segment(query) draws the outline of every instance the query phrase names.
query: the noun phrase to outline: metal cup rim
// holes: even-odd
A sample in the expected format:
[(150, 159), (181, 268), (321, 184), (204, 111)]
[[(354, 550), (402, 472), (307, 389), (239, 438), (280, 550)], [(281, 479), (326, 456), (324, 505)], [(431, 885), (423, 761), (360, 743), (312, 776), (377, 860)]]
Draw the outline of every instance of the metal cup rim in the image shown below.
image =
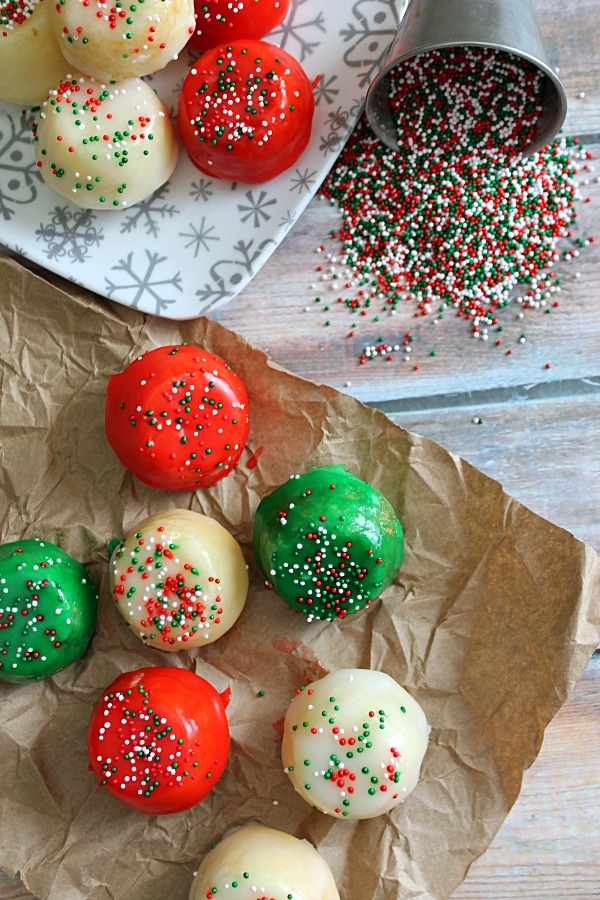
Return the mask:
[(522, 151), (522, 156), (526, 157), (538, 151), (550, 141), (560, 130), (565, 120), (567, 112), (567, 96), (561, 81), (551, 67), (543, 61), (521, 49), (498, 43), (473, 40), (458, 42), (454, 40), (419, 45), (402, 53), (386, 63), (379, 71), (369, 86), (365, 100), (365, 113), (372, 129), (380, 140), (391, 150), (398, 150), (398, 142), (394, 143), (387, 132), (381, 127), (378, 119), (372, 115), (374, 107), (374, 98), (382, 82), (391, 70), (406, 60), (433, 50), (474, 46), (489, 49), (500, 50), (526, 60), (536, 66), (549, 80), (556, 93), (557, 101), (556, 113), (553, 117), (550, 138), (544, 133), (540, 135), (535, 134), (530, 142)]

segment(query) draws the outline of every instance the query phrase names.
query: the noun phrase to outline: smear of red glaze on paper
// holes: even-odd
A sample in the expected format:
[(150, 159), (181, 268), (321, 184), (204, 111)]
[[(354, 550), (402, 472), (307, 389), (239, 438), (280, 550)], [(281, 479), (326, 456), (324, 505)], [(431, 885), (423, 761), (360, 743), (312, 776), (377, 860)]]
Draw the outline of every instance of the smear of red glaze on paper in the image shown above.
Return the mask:
[(298, 639), (291, 639), (283, 635), (275, 635), (272, 639), (272, 644), (273, 648), (282, 652), (295, 653), (307, 664), (303, 668), (303, 673), (302, 677), (304, 683), (309, 683), (331, 672), (327, 667), (320, 662), (313, 650)]
[(273, 739), (273, 743), (280, 743), (283, 737), (284, 723), (285, 717), (282, 717), (275, 721), (271, 723), (276, 735)]
[(282, 652), (292, 652), (302, 646), (303, 646), (302, 641), (298, 639), (296, 640), (288, 638), (282, 635), (275, 635), (272, 639), (272, 644), (273, 648)]
[(255, 452), (250, 458), (247, 463), (247, 468), (251, 469), (255, 468), (258, 462), (258, 461), (264, 450), (264, 446), (259, 446)]

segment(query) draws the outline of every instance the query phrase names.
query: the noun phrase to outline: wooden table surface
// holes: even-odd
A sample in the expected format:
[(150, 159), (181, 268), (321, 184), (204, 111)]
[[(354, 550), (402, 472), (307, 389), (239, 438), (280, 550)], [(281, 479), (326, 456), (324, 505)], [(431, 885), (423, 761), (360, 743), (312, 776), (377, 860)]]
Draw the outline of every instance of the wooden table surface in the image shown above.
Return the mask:
[[(375, 319), (376, 311), (358, 321), (353, 338), (348, 335), (354, 320), (345, 306), (336, 304), (328, 267), (339, 267), (339, 247), (329, 235), (340, 219), (327, 202), (315, 198), (276, 252), (245, 290), (212, 317), (269, 351), (272, 359), (306, 378), (338, 388), (384, 410), (396, 423), (441, 443), (499, 481), (516, 499), (600, 550), (600, 162), (581, 191), (592, 202), (579, 204), (579, 235), (598, 235), (598, 241), (582, 250), (579, 258), (556, 265), (563, 282), (559, 307), (549, 315), (538, 309), (519, 319), (517, 306), (503, 310), (503, 347), (471, 339), (464, 323), (452, 317), (435, 324), (432, 316), (416, 320), (410, 303), (393, 317)], [(572, 694), (548, 728), (541, 753), (524, 777), (522, 794), (486, 853), (474, 865), (453, 898), (600, 898), (600, 830), (596, 822), (600, 796), (600, 655), (595, 654)], [(600, 33), (597, 0), (536, 0), (535, 5), (551, 64), (558, 67), (570, 101), (565, 133), (579, 138), (597, 156), (600, 149)], [(397, 343), (408, 330), (414, 335), (409, 362), (399, 353), (358, 364), (363, 347), (380, 342)], [(23, 900), (30, 895), (16, 882), (0, 875), (0, 900)], [(526, 343), (517, 339), (526, 331)]]

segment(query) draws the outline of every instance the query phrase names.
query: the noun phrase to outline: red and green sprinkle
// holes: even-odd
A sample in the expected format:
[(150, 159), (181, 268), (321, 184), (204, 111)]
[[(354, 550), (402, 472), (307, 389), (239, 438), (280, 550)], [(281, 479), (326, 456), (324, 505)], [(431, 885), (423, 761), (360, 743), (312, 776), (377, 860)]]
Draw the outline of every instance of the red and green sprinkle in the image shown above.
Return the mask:
[[(557, 307), (561, 281), (554, 269), (561, 259), (559, 241), (573, 237), (572, 229), (577, 217), (577, 160), (583, 159), (586, 170), (592, 154), (579, 147), (578, 140), (562, 136), (532, 156), (521, 160), (521, 152), (531, 140), (540, 110), (541, 75), (533, 65), (515, 56), (484, 48), (451, 48), (422, 54), (402, 64), (391, 74), (391, 103), (398, 126), (398, 151), (383, 147), (363, 116), (320, 192), (341, 208), (343, 225), (333, 236), (342, 243), (341, 271), (333, 254), (328, 255), (329, 266), (317, 266), (323, 281), (328, 281), (339, 305), (347, 308), (353, 318), (348, 337), (353, 337), (361, 320), (397, 314), (407, 300), (413, 305), (413, 317), (433, 316), (437, 322), (452, 313), (467, 323), (472, 337), (488, 340), (491, 331), (501, 332), (500, 313), (514, 301), (524, 309)], [(365, 344), (360, 361), (397, 354), (412, 362), (411, 332)], [(594, 239), (579, 238), (561, 257), (568, 259)], [(497, 333), (494, 345), (503, 346), (503, 336)]]

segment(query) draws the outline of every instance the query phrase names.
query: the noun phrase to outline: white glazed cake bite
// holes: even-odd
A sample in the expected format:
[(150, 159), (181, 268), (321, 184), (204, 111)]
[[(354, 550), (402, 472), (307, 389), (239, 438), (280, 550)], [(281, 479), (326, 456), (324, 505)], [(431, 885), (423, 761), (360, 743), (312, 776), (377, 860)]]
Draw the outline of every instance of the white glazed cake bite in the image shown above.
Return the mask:
[(194, 0), (60, 0), (53, 7), (52, 23), (65, 57), (72, 66), (97, 78), (105, 80), (118, 80), (130, 77), (147, 75), (163, 68), (178, 55), (195, 30)]
[(189, 900), (204, 900), (208, 897), (218, 900), (229, 897), (233, 900), (320, 900), (339, 900), (339, 895), (331, 872), (325, 861), (311, 845), (286, 833), (260, 825), (249, 825), (239, 829), (226, 837), (209, 851), (200, 865), (190, 891)]
[(39, 105), (45, 100), (49, 92), (67, 72), (69, 65), (62, 53), (51, 24), (52, 0), (0, 0), (0, 100), (27, 105)]
[(285, 718), (282, 751), (284, 768), (296, 790), (313, 807), (338, 818), (358, 819), (371, 818), (390, 811), (412, 792), (418, 781), (421, 764), (427, 748), (429, 729), (424, 712), (416, 700), (390, 676), (383, 672), (361, 669), (344, 669), (331, 673), (320, 680), (300, 689), (290, 705)]
[(45, 182), (64, 197), (81, 207), (93, 209), (110, 209), (128, 207), (148, 197), (170, 177), (176, 165), (178, 154), (177, 139), (169, 111), (151, 87), (139, 78), (130, 78), (110, 85), (87, 76), (74, 74), (66, 77), (45, 101), (34, 126), (34, 142), (36, 161)]
[(172, 509), (149, 517), (138, 524), (114, 549), (110, 562), (114, 601), (126, 622), (145, 643), (158, 649), (169, 651), (179, 651), (212, 643), (228, 631), (239, 617), (245, 604), (248, 590), (248, 571), (240, 546), (230, 533), (214, 519), (186, 509)]

